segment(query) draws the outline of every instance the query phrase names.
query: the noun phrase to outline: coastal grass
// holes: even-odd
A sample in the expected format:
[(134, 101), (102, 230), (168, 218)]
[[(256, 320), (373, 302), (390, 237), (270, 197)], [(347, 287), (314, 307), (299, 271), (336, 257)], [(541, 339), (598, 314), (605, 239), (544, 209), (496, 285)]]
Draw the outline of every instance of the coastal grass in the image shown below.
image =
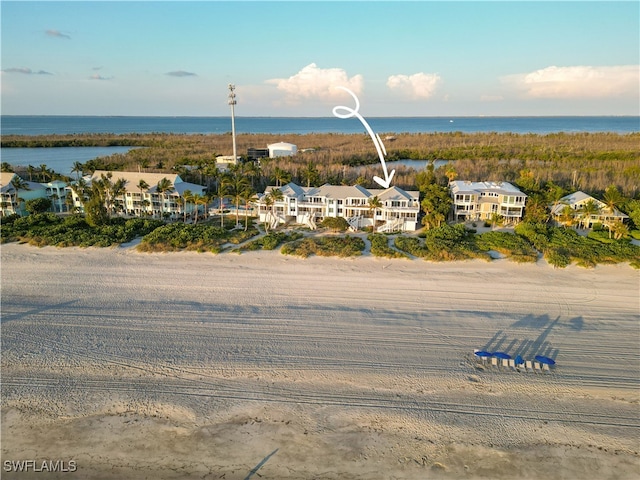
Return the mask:
[(347, 236), (312, 237), (308, 237), (285, 244), (280, 250), (282, 254), (288, 255), (299, 256), (305, 258), (312, 255), (323, 256), (351, 257), (361, 255), (365, 247), (365, 241), (358, 237), (346, 235)]
[(138, 237), (149, 233), (165, 223), (163, 221), (150, 219), (130, 219), (112, 218), (107, 225), (95, 226), (90, 226), (82, 216), (76, 215), (63, 218), (53, 213), (40, 213), (3, 222), (0, 231), (1, 243), (21, 242), (41, 247), (46, 246), (69, 247), (75, 246), (80, 247), (107, 247), (129, 242)]
[(573, 263), (585, 267), (594, 267), (599, 264), (610, 264), (628, 262), (635, 268), (640, 268), (640, 247), (631, 243), (628, 239), (615, 240), (611, 242), (604, 243), (598, 239), (580, 236), (574, 229), (550, 226), (544, 224), (522, 223), (515, 228), (515, 233), (529, 240), (534, 247), (543, 254), (545, 259), (555, 267), (565, 267)]
[(194, 225), (190, 224), (175, 223), (162, 226), (143, 237), (137, 249), (142, 252), (168, 252), (184, 250), (190, 251), (218, 253), (222, 252), (226, 243), (239, 244), (258, 234), (258, 230), (254, 227), (244, 230), (229, 229), (209, 224)]
[(243, 251), (270, 250), (275, 250), (279, 245), (303, 238), (303, 234), (299, 232), (292, 232), (288, 233), (284, 232), (271, 232), (263, 236), (254, 240), (250, 241), (243, 245), (233, 250), (234, 253), (240, 253)]
[(511, 260), (520, 263), (535, 263), (538, 258), (538, 252), (528, 240), (524, 237), (507, 232), (499, 231), (490, 231), (476, 236), (476, 244), (481, 251), (488, 251), (493, 250), (502, 254)]
[(466, 229), (463, 224), (451, 225), (446, 224), (439, 227), (428, 230), (419, 237), (397, 236), (394, 241), (394, 245), (398, 250), (423, 259), (431, 261), (441, 261), (464, 260), (478, 258), (489, 259), (488, 253), (480, 251), (477, 245), (474, 234), (471, 230)]
[(377, 233), (375, 234), (369, 234), (367, 238), (371, 243), (371, 254), (377, 257), (390, 258), (409, 258), (407, 254), (401, 252), (389, 246), (389, 240), (387, 236), (382, 234)]

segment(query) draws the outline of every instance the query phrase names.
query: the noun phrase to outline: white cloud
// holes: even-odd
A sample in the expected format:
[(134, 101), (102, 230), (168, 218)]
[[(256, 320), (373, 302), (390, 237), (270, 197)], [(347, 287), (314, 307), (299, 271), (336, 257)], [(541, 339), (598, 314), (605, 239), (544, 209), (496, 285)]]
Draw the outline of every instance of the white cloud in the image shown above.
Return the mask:
[(195, 73), (182, 70), (179, 70), (175, 71), (167, 72), (166, 75), (176, 77), (184, 77), (197, 76), (197, 74)]
[(28, 75), (53, 75), (52, 73), (42, 70), (35, 71), (30, 68), (26, 67), (19, 67), (17, 68), (10, 68), (2, 70), (3, 72), (12, 73), (18, 73)]
[(45, 34), (50, 37), (65, 39), (71, 39), (71, 37), (70, 36), (59, 31), (54, 29), (50, 29), (45, 31)]
[(266, 83), (275, 85), (277, 89), (285, 93), (288, 101), (296, 101), (305, 98), (311, 98), (329, 100), (339, 98), (343, 95), (345, 91), (335, 88), (341, 86), (348, 88), (352, 91), (357, 94), (361, 92), (363, 85), (363, 79), (362, 75), (356, 75), (350, 78), (344, 69), (336, 68), (319, 68), (315, 63), (311, 63), (303, 68), (296, 74), (288, 78), (267, 80)]
[(387, 85), (391, 90), (400, 91), (410, 98), (425, 99), (432, 97), (441, 82), (441, 77), (436, 74), (428, 74), (420, 72), (409, 76), (401, 74), (397, 75), (393, 75), (388, 78)]
[(631, 95), (637, 96), (640, 83), (640, 65), (624, 65), (622, 66), (578, 66), (562, 67), (552, 66), (529, 73), (511, 75), (501, 78), (505, 84), (510, 85), (523, 92), (525, 96), (532, 98), (601, 98)]

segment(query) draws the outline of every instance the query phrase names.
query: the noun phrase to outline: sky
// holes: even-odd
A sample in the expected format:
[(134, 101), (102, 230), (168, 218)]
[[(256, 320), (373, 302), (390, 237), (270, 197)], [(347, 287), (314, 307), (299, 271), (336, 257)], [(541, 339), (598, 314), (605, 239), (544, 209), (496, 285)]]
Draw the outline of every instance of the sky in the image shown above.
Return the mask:
[(335, 105), (355, 107), (353, 98), (337, 86), (351, 89), (360, 101), (359, 113), (365, 116), (453, 116), (640, 115), (640, 2), (472, 1), (425, 2), (335, 1), (328, 2), (220, 1), (172, 2), (157, 1), (59, 2), (4, 1), (0, 2), (1, 26), (1, 109), (3, 115), (229, 116), (228, 84), (235, 84), (236, 116), (331, 116)]

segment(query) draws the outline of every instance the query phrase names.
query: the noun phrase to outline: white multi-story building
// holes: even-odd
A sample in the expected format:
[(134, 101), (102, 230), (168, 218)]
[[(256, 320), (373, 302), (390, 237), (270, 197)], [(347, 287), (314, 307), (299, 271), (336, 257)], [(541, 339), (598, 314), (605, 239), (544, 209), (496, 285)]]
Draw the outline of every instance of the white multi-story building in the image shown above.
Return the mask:
[(453, 200), (453, 216), (455, 221), (490, 220), (495, 213), (502, 216), (506, 223), (516, 223), (522, 220), (527, 196), (517, 188), (508, 182), (484, 182), (452, 181), (449, 185), (451, 196)]
[[(177, 218), (182, 215), (192, 213), (195, 209), (193, 202), (184, 202), (184, 193), (188, 190), (193, 194), (204, 195), (205, 187), (183, 181), (178, 174), (150, 173), (111, 171), (111, 172), (96, 170), (91, 177), (89, 183), (99, 180), (111, 173), (111, 182), (115, 183), (120, 179), (124, 179), (124, 194), (113, 199), (114, 203), (120, 205), (120, 211), (126, 215), (135, 216), (149, 215), (160, 218), (167, 215), (171, 218)], [(158, 190), (158, 186), (165, 178), (169, 181), (170, 188), (163, 193)], [(78, 196), (72, 189), (68, 187), (72, 192), (74, 204), (77, 208), (83, 208)]]
[[(374, 189), (367, 189), (361, 186), (348, 186), (324, 185), (320, 187), (303, 187), (291, 182), (281, 187), (269, 186), (259, 198), (257, 204), (260, 221), (269, 223), (273, 226), (283, 223), (293, 222), (306, 225), (315, 229), (318, 222), (328, 217), (341, 217), (347, 220), (352, 229), (356, 230), (373, 224), (375, 217), (376, 230), (381, 232), (390, 231), (415, 231), (418, 227), (418, 215), (420, 210), (419, 191), (406, 191), (395, 186), (384, 190)], [(283, 198), (268, 206), (267, 197), (273, 189), (280, 189)], [(377, 197), (381, 204), (380, 208), (372, 209), (369, 204), (369, 198)]]

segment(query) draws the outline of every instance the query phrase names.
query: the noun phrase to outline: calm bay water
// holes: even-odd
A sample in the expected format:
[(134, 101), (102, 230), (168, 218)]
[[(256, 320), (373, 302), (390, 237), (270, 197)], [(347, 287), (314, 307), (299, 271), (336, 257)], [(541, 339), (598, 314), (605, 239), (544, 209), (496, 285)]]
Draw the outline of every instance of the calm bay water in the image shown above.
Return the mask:
[[(376, 133), (412, 133), (461, 132), (466, 133), (489, 132), (525, 134), (576, 133), (608, 132), (622, 134), (640, 132), (640, 117), (624, 116), (567, 116), (561, 117), (373, 117), (366, 119)], [(88, 116), (1, 116), (0, 130), (2, 135), (29, 135), (111, 133), (115, 134), (152, 133), (195, 134), (223, 134), (231, 131), (230, 117), (110, 117)], [(340, 119), (333, 117), (236, 117), (236, 133), (262, 133), (283, 135), (282, 141), (296, 141), (286, 138), (286, 134), (331, 133), (342, 134), (365, 133), (362, 124), (356, 119)], [(69, 175), (73, 164), (77, 161), (83, 163), (94, 158), (127, 152), (130, 147), (64, 147), (60, 148), (2, 148), (0, 152), (1, 160), (15, 166), (31, 165), (38, 167), (43, 164), (61, 174)]]
[(26, 167), (30, 165), (37, 168), (44, 164), (49, 168), (60, 174), (75, 177), (75, 175), (70, 172), (75, 162), (84, 163), (95, 158), (113, 155), (118, 153), (122, 154), (128, 152), (133, 147), (69, 147), (47, 148), (0, 148), (0, 157), (2, 162), (6, 162), (15, 167)]

